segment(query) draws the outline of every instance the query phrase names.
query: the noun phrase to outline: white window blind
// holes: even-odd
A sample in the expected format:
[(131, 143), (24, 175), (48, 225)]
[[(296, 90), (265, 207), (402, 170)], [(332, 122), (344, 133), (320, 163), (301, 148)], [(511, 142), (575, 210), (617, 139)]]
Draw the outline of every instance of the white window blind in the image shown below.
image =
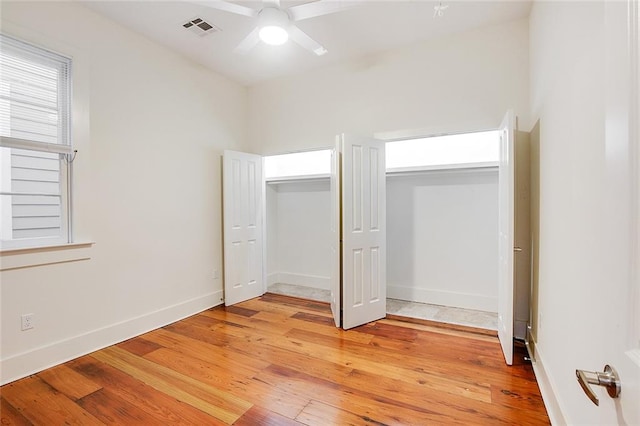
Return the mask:
[(0, 220), (0, 242), (2, 248), (26, 247), (69, 242), (67, 197), (68, 193), (67, 171), (62, 160), (63, 156), (72, 152), (70, 137), (70, 83), (71, 59), (4, 35), (0, 33)]

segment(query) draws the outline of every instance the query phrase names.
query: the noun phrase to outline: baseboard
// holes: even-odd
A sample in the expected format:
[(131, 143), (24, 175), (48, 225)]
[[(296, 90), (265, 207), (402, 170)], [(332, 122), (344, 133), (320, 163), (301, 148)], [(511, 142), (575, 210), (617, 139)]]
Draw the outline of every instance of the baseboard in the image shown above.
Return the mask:
[(268, 275), (267, 281), (269, 285), (277, 283), (282, 283), (320, 289), (330, 290), (330, 278), (328, 277), (286, 272), (276, 272)]
[(39, 347), (29, 351), (14, 355), (0, 361), (0, 384), (3, 385), (54, 366), (123, 341), (182, 319), (222, 303), (222, 289), (215, 292), (179, 303), (150, 313), (56, 342)]
[(279, 279), (279, 273), (275, 272), (273, 273), (271, 273), (267, 274), (267, 287), (280, 282)]
[(568, 424), (563, 414), (558, 400), (556, 396), (558, 392), (555, 392), (556, 387), (544, 366), (544, 356), (540, 351), (535, 342), (532, 339), (527, 347), (528, 350), (533, 352), (530, 355), (534, 372), (542, 397), (548, 415), (552, 425), (557, 426)]
[(389, 298), (447, 306), (491, 312), (497, 312), (497, 297), (491, 297), (475, 294), (453, 292), (425, 289), (387, 284), (387, 297)]

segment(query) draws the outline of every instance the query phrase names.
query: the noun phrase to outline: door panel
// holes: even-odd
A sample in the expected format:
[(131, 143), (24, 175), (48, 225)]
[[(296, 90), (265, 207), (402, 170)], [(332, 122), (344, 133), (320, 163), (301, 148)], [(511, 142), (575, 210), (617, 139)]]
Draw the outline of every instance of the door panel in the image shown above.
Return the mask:
[(515, 118), (513, 112), (508, 111), (500, 127), (501, 131), (499, 171), (499, 245), (498, 310), (498, 334), (506, 363), (512, 366), (513, 358), (514, 282), (513, 254), (514, 246), (514, 164)]
[(386, 316), (386, 232), (385, 147), (383, 142), (341, 135), (342, 166), (342, 188), (343, 270), (342, 274), (343, 314), (343, 328), (349, 329)]
[(262, 156), (232, 151), (225, 151), (223, 158), (223, 206), (224, 238), (224, 289), (225, 305), (230, 305), (262, 295), (264, 291), (263, 269), (264, 255), (262, 212), (263, 197)]
[(330, 279), (331, 283), (331, 288), (330, 300), (332, 313), (336, 327), (341, 327), (341, 311), (342, 303), (340, 282), (341, 284), (341, 266), (340, 239), (341, 226), (340, 225), (340, 172), (339, 168), (340, 160), (339, 141), (337, 141), (336, 146), (332, 151), (331, 156), (330, 195), (331, 202), (330, 213), (330, 231), (331, 235), (330, 239), (331, 273)]

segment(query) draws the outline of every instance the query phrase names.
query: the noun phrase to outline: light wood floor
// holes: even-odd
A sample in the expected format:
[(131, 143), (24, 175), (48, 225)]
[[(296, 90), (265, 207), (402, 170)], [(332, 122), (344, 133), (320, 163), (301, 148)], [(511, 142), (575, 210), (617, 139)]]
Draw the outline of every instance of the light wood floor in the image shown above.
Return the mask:
[(516, 356), (515, 366), (508, 367), (504, 364), (497, 339), (491, 336), (386, 319), (348, 331), (338, 329), (333, 325), (328, 304), (268, 294), (262, 297), (228, 308), (218, 307), (114, 346), (90, 354), (0, 388), (1, 424), (81, 425), (102, 424), (287, 425), (291, 424), (340, 425), (510, 424), (515, 425), (550, 424), (530, 365), (523, 361), (523, 352)]

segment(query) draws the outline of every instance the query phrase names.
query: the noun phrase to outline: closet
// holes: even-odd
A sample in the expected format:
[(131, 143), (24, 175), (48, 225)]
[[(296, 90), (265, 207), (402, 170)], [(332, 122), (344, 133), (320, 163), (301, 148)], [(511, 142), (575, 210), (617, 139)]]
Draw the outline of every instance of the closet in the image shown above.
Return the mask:
[[(454, 161), (441, 158), (434, 163), (420, 159), (415, 148), (409, 148), (403, 164), (392, 151), (406, 141), (384, 142), (341, 136), (337, 148), (325, 151), (324, 164), (315, 171), (303, 170), (275, 174), (262, 169), (270, 162), (257, 155), (225, 151), (223, 167), (225, 251), (225, 304), (262, 295), (269, 285), (280, 283), (309, 287), (328, 292), (336, 325), (349, 328), (386, 316), (386, 295), (399, 299), (499, 312), (498, 330), (507, 362), (511, 364), (513, 332), (513, 160), (514, 118), (509, 113), (500, 128), (492, 133), (495, 148), (491, 158), (466, 160), (463, 156)], [(472, 153), (473, 149), (460, 148), (452, 151)], [(227, 293), (243, 294), (239, 297), (229, 297)], [(424, 147), (426, 141), (416, 141)]]
[[(314, 300), (330, 302), (331, 253), (329, 248), (331, 244), (331, 194), (330, 189), (331, 153), (329, 149), (309, 152), (264, 157), (265, 172), (266, 234), (266, 270), (267, 288), (294, 296), (301, 295), (295, 291), (299, 286), (305, 288), (304, 295)], [(299, 166), (300, 170), (295, 170), (292, 166)]]
[[(452, 159), (427, 153), (430, 163), (416, 161), (421, 151), (404, 142), (404, 149), (413, 154), (408, 158), (415, 164), (410, 168), (393, 157), (386, 171), (387, 217), (387, 298), (497, 313), (498, 246), (498, 132), (484, 132), (473, 137), (472, 144), (488, 149), (487, 157), (464, 158), (456, 153), (461, 149), (448, 137), (435, 141), (415, 140), (421, 145), (444, 143), (453, 149)], [(265, 157), (266, 199), (266, 237), (267, 287), (294, 296), (301, 294), (314, 300), (329, 301), (331, 257), (328, 248), (330, 243), (330, 158), (327, 150)], [(313, 161), (317, 170), (307, 166), (291, 173), (286, 164), (299, 165)], [(399, 149), (388, 142), (387, 158)], [(305, 288), (298, 294), (298, 285)]]

